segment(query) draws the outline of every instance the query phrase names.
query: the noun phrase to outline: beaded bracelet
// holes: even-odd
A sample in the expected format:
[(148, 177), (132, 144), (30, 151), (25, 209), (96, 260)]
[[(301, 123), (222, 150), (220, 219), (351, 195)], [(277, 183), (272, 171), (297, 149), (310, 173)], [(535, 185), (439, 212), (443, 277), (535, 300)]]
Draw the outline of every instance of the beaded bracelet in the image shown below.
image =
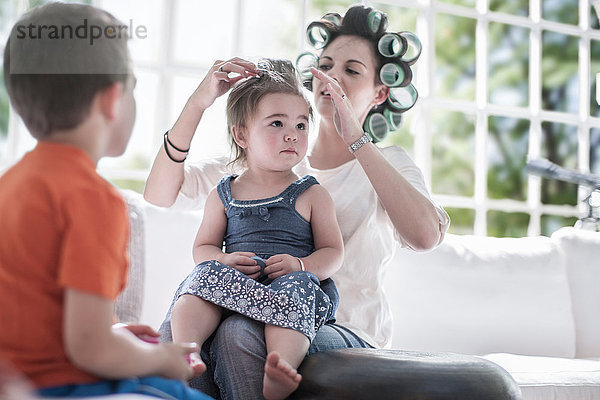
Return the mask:
[[(168, 137), (168, 132), (170, 131), (166, 131), (163, 137), (164, 138), (163, 142), (164, 148), (166, 154), (170, 160), (176, 163), (183, 163), (186, 159), (190, 148), (186, 149), (181, 149), (176, 146), (170, 141)], [(186, 153), (185, 157), (181, 160), (178, 160), (173, 157), (170, 153), (167, 144), (177, 151), (182, 153)]]

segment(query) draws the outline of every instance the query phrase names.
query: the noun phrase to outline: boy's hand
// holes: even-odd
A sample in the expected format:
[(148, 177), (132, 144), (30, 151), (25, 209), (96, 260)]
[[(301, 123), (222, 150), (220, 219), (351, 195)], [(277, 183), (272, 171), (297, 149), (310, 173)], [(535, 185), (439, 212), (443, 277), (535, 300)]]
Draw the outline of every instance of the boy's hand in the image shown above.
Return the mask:
[(160, 334), (147, 325), (141, 325), (115, 324), (112, 328), (121, 328), (126, 329), (142, 340), (153, 343), (158, 343)]
[(273, 256), (266, 260), (266, 267), (264, 270), (265, 275), (267, 275), (269, 279), (275, 279), (279, 277), (283, 276), (289, 273), (301, 270), (301, 265), (297, 258), (292, 256), (288, 254), (278, 254)]
[(159, 374), (170, 379), (176, 379), (186, 381), (195, 376), (200, 375), (206, 370), (206, 366), (201, 360), (199, 353), (199, 346), (195, 343), (161, 343), (157, 345), (157, 350), (163, 353), (163, 359), (162, 368)]
[[(213, 65), (201, 83), (192, 95), (190, 100), (199, 110), (203, 111), (212, 105), (217, 98), (227, 92), (234, 84), (240, 80), (248, 77), (257, 75), (256, 66), (254, 63), (236, 57), (227, 61), (217, 60)], [(233, 76), (229, 75), (232, 72)]]
[(221, 259), (220, 262), (233, 268), (237, 270), (246, 275), (252, 279), (256, 279), (259, 277), (261, 268), (257, 263), (258, 262), (250, 257), (255, 257), (255, 254), (251, 252), (234, 252), (232, 253), (225, 253)]

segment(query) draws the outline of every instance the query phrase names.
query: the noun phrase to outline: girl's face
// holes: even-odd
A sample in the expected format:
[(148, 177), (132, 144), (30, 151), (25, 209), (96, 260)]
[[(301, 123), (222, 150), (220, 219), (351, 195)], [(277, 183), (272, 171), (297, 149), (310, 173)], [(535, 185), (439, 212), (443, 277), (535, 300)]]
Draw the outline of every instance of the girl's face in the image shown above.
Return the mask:
[[(325, 48), (320, 56), (318, 69), (336, 80), (352, 104), (358, 118), (362, 122), (372, 107), (385, 101), (387, 94), (387, 89), (384, 85), (375, 83), (376, 63), (371, 44), (365, 39), (357, 36), (342, 35), (338, 37)], [(322, 118), (332, 118), (334, 108), (325, 83), (313, 78), (313, 94), (317, 110)]]
[(248, 121), (245, 128), (234, 129), (234, 137), (238, 145), (244, 148), (249, 169), (255, 167), (273, 171), (282, 171), (289, 170), (303, 159), (307, 151), (309, 120), (309, 106), (302, 96), (286, 93), (271, 93), (264, 96), (259, 103), (252, 119)]

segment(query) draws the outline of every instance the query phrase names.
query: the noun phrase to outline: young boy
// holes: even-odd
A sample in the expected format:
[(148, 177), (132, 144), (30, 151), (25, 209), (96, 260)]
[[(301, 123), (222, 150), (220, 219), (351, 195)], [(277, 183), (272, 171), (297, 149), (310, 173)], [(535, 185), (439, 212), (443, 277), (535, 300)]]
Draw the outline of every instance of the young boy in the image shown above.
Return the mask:
[(134, 79), (122, 23), (106, 12), (90, 6), (75, 4), (51, 3), (28, 12), (14, 25), (5, 49), (4, 78), (11, 103), (39, 144), (0, 178), (0, 352), (0, 359), (6, 359), (29, 378), (44, 397), (69, 397), (124, 393), (143, 393), (165, 398), (204, 399), (210, 398), (180, 382), (204, 371), (205, 365), (185, 360), (187, 355), (198, 361), (197, 344), (147, 343), (139, 337), (157, 337), (157, 333), (147, 326), (113, 327), (113, 302), (125, 285), (127, 267), (128, 220), (125, 203), (116, 190), (96, 173), (96, 164), (102, 156), (118, 156), (124, 152), (135, 120)]

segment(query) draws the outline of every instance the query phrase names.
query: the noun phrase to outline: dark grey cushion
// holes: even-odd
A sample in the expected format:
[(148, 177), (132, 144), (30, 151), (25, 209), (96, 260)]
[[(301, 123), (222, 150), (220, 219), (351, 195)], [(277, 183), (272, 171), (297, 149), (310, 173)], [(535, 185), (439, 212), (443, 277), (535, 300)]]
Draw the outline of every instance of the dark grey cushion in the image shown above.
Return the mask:
[(427, 353), (396, 350), (366, 349), (343, 349), (312, 354), (305, 359), (299, 370), (303, 377), (300, 387), (290, 399), (375, 399), (382, 400), (389, 399), (434, 400), (467, 399), (488, 400), (514, 400), (521, 399), (520, 389), (512, 377), (497, 364), (478, 357), (447, 353)]

